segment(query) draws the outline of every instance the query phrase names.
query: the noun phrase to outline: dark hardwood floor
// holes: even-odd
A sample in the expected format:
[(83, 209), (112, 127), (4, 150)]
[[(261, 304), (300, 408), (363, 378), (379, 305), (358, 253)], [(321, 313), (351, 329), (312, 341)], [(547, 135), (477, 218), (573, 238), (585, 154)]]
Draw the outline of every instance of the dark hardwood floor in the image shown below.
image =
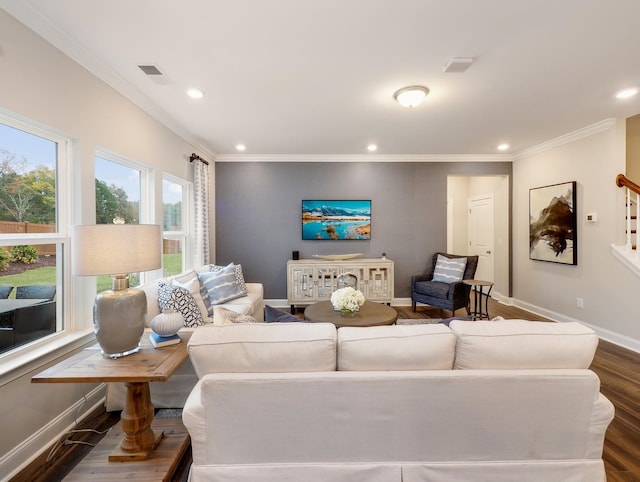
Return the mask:
[[(640, 354), (620, 347), (608, 342), (600, 341), (591, 369), (599, 375), (601, 382), (601, 392), (611, 400), (616, 410), (616, 415), (607, 432), (603, 454), (608, 482), (621, 482), (640, 481)], [(54, 457), (47, 461), (50, 449), (10, 481), (12, 482), (44, 482), (61, 481), (86, 454), (91, 449), (91, 445), (64, 445), (57, 450)], [(489, 309), (491, 316), (498, 316), (536, 321), (549, 321), (526, 311), (490, 300)], [(106, 430), (118, 421), (119, 413), (109, 413), (99, 410), (87, 418), (79, 428), (92, 428), (99, 432)], [(414, 319), (419, 318), (444, 318), (451, 315), (447, 312), (421, 305), (415, 313), (408, 307), (395, 307), (400, 318)], [(183, 459), (174, 480), (186, 482), (191, 459), (190, 449)], [(103, 436), (93, 432), (82, 432), (71, 437), (94, 445)], [(298, 316), (302, 316), (302, 310), (298, 310)], [(460, 309), (457, 314), (463, 314)]]

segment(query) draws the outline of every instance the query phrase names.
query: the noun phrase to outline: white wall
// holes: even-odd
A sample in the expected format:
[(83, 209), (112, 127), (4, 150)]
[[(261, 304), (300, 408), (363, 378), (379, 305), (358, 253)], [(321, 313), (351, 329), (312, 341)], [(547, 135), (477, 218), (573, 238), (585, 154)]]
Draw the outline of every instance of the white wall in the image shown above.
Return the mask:
[[(73, 218), (75, 223), (89, 223), (95, 220), (93, 159), (96, 148), (100, 147), (155, 168), (154, 183), (157, 200), (154, 211), (156, 223), (162, 221), (162, 173), (166, 172), (183, 179), (192, 179), (188, 156), (196, 149), (129, 101), (0, 9), (0, 109), (53, 128), (74, 139), (74, 209)], [(0, 378), (0, 425), (2, 429), (0, 440), (0, 477), (8, 475), (47, 443), (93, 403), (98, 401), (102, 393), (91, 393), (96, 385), (64, 384), (30, 384), (31, 376), (42, 370), (44, 362), (68, 355), (69, 347), (48, 359), (44, 357)], [(85, 394), (90, 394), (88, 404), (81, 402)], [(90, 320), (90, 313), (85, 313), (86, 320)]]
[[(560, 321), (579, 320), (597, 329), (601, 336), (640, 351), (640, 325), (637, 314), (637, 304), (640, 280), (611, 254), (611, 244), (620, 242), (623, 237), (624, 198), (621, 190), (615, 186), (615, 175), (625, 172), (624, 132), (625, 120), (609, 120), (538, 147), (518, 157), (513, 166), (513, 290), (514, 302), (518, 305)], [(529, 260), (529, 241), (529, 189), (569, 181), (577, 181), (577, 201), (578, 265), (574, 266)], [(585, 213), (597, 213), (598, 222), (591, 224), (584, 221)], [(577, 297), (584, 299), (584, 309), (576, 308)]]

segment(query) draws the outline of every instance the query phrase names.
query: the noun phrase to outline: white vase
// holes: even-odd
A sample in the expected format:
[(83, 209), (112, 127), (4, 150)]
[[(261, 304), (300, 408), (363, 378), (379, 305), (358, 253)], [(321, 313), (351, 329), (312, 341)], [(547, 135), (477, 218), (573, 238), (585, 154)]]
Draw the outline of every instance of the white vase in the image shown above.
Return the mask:
[(152, 330), (157, 334), (164, 337), (175, 335), (178, 331), (178, 330), (184, 326), (184, 320), (181, 314), (170, 308), (165, 308), (162, 312), (154, 317), (151, 321), (150, 325)]

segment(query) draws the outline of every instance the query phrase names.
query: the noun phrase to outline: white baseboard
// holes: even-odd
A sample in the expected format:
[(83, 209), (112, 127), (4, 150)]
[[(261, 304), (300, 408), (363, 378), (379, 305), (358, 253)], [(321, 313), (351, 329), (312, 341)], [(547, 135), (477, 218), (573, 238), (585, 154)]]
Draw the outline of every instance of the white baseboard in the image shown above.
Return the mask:
[(86, 399), (79, 400), (50, 422), (9, 452), (0, 458), (0, 473), (5, 475), (1, 480), (9, 480), (22, 470), (42, 453), (47, 450), (67, 432), (75, 427), (76, 423), (84, 418), (100, 405), (104, 403), (105, 393), (105, 385), (101, 384), (86, 395)]
[(576, 321), (590, 327), (598, 334), (599, 338), (636, 352), (640, 353), (640, 340), (631, 338), (598, 326), (592, 325), (586, 322), (551, 311), (535, 305), (518, 300), (513, 300), (513, 305), (517, 307), (557, 322), (569, 322)]

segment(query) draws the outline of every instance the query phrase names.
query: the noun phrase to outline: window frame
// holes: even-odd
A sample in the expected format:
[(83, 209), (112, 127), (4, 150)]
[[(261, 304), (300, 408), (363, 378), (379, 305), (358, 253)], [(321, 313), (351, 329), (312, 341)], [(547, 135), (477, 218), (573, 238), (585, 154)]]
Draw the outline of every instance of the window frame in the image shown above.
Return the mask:
[[(153, 184), (155, 169), (143, 163), (134, 160), (101, 147), (97, 147), (94, 152), (93, 177), (95, 182), (95, 160), (99, 157), (110, 162), (132, 169), (139, 171), (140, 176), (139, 224), (151, 224), (155, 223), (155, 198)], [(140, 272), (140, 285), (157, 278), (156, 271)], [(95, 203), (95, 188), (93, 194)]]
[[(163, 229), (162, 235), (163, 239), (169, 239), (182, 241), (183, 256), (182, 257), (182, 272), (186, 271), (193, 263), (193, 248), (192, 244), (193, 230), (193, 202), (189, 202), (193, 199), (193, 182), (178, 177), (167, 173), (163, 173), (161, 182), (167, 181), (182, 186), (181, 231), (166, 231)], [(161, 196), (163, 222), (164, 224), (164, 187)]]
[(52, 233), (0, 234), (0, 242), (2, 246), (55, 244), (57, 260), (56, 267), (57, 302), (56, 323), (56, 332), (25, 344), (0, 355), (0, 386), (14, 378), (8, 377), (19, 367), (24, 366), (46, 354), (54, 352), (74, 341), (83, 340), (92, 330), (91, 321), (74, 316), (78, 302), (72, 302), (74, 287), (70, 266), (71, 253), (70, 240), (70, 227), (77, 214), (77, 209), (72, 201), (72, 189), (74, 177), (73, 139), (57, 130), (29, 119), (1, 110), (0, 115), (0, 123), (27, 133), (56, 143), (56, 231)]

